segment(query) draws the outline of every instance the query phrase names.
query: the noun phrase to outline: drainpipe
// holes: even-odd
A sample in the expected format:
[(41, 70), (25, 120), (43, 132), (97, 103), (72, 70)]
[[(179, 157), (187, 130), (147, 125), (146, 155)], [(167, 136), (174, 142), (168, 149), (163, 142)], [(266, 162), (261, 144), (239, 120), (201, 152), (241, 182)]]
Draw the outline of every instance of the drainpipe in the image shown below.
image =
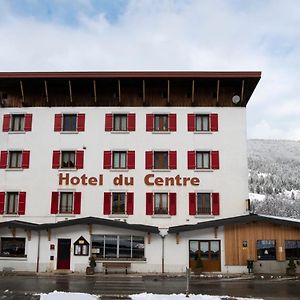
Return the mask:
[(37, 274), (39, 272), (39, 268), (40, 252), (40, 231), (38, 231), (38, 242), (37, 255), (36, 270)]
[(161, 228), (160, 230), (159, 228), (159, 233), (162, 239), (162, 253), (161, 268), (163, 274), (164, 272), (164, 266), (165, 250), (165, 237), (167, 236), (168, 232), (168, 228)]

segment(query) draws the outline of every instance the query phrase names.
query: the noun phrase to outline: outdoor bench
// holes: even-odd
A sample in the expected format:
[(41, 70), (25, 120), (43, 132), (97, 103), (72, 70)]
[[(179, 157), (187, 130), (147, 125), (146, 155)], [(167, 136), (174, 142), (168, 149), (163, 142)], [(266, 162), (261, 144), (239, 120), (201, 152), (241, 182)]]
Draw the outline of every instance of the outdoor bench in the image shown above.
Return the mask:
[(103, 262), (102, 265), (105, 269), (105, 274), (108, 274), (108, 269), (123, 269), (123, 268), (125, 269), (125, 273), (128, 274), (128, 268), (130, 268), (131, 264), (130, 262)]

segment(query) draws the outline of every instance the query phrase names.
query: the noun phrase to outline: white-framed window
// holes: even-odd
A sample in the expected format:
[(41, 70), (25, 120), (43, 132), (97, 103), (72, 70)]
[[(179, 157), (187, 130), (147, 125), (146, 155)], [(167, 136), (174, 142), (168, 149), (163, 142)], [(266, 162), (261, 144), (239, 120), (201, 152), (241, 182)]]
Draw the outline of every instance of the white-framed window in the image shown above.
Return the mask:
[(169, 213), (169, 206), (168, 193), (154, 193), (154, 214), (163, 215), (168, 215)]
[(127, 123), (128, 115), (126, 114), (113, 114), (113, 131), (127, 131), (128, 129)]
[(73, 131), (77, 131), (77, 114), (63, 114), (62, 127), (62, 131), (69, 131), (69, 132)]
[(18, 168), (22, 168), (22, 151), (9, 151), (9, 155), (8, 168), (13, 169)]
[(59, 195), (59, 213), (62, 214), (69, 214), (73, 213), (73, 203), (74, 193), (72, 192), (60, 192)]
[(169, 115), (167, 114), (154, 114), (154, 131), (168, 131), (169, 129)]
[(25, 119), (25, 114), (12, 114), (11, 117), (10, 131), (24, 131)]
[(196, 154), (196, 169), (210, 169), (211, 167), (211, 160), (210, 162), (211, 153), (208, 151), (197, 151)]
[(211, 215), (211, 193), (197, 193), (196, 206), (196, 214), (199, 215)]
[(126, 212), (126, 193), (124, 192), (113, 192), (111, 202), (112, 200), (111, 207), (111, 213), (114, 214), (125, 214)]
[(169, 152), (167, 151), (154, 151), (154, 169), (169, 169)]
[(76, 151), (61, 151), (61, 168), (65, 168), (69, 169), (71, 168), (75, 168), (76, 164), (75, 163), (76, 155)]
[(19, 203), (19, 192), (7, 192), (6, 195), (5, 213), (6, 214), (16, 214), (18, 213)]
[(112, 153), (113, 157), (113, 161), (112, 168), (115, 169), (126, 169), (127, 167), (127, 152), (125, 151), (113, 151)]
[(210, 131), (210, 116), (207, 114), (196, 114), (195, 119), (195, 131)]

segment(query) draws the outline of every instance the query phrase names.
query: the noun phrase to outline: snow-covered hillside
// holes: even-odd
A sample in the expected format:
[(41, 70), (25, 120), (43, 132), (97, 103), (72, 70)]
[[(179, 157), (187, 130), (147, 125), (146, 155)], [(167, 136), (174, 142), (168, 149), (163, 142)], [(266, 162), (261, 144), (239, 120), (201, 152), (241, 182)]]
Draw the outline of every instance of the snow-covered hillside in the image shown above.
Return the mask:
[(248, 156), (249, 178), (249, 185), (250, 199), (252, 200), (254, 212), (259, 213), (291, 217), (296, 218), (300, 218), (300, 142), (296, 141), (278, 140), (260, 140), (256, 139), (248, 141)]

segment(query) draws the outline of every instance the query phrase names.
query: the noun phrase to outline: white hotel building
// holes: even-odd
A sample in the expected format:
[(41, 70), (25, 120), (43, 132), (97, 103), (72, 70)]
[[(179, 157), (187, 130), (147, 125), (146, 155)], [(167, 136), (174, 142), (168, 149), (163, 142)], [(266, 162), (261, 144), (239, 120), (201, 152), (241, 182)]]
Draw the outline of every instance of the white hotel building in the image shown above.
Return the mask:
[(0, 152), (0, 271), (9, 267), (15, 270), (49, 272), (58, 269), (68, 269), (75, 272), (84, 272), (91, 255), (96, 256), (98, 272), (103, 271), (102, 262), (128, 262), (129, 272), (182, 272), (188, 267), (194, 268), (197, 256), (201, 254), (205, 271), (233, 272), (245, 270), (245, 261), (231, 263), (230, 239), (226, 241), (225, 225), (250, 221), (246, 203), (248, 198), (246, 132), (246, 105), (260, 78), (260, 72), (32, 72), (28, 73), (0, 73)]

